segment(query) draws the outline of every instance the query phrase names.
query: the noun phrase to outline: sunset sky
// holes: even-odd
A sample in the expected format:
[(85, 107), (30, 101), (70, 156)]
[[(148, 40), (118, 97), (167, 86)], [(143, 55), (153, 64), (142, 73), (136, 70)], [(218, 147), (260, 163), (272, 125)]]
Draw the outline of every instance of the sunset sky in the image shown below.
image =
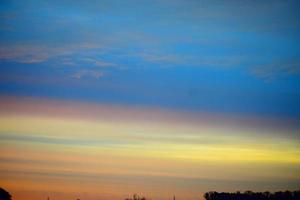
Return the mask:
[(204, 192), (213, 190), (218, 191), (255, 191), (300, 190), (300, 5), (299, 1), (268, 0), (264, 1), (232, 0), (227, 1), (205, 0), (94, 0), (77, 1), (65, 0), (34, 1), (0, 0), (0, 186), (9, 191), (15, 200), (69, 200), (124, 200), (136, 192), (153, 200), (171, 200), (175, 194), (177, 200), (201, 200)]

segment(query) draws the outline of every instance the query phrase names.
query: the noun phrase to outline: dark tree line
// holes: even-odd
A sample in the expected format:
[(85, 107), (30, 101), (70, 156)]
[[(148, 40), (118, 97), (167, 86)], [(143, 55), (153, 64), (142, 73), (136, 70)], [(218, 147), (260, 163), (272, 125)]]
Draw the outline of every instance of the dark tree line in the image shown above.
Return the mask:
[[(204, 198), (207, 200), (300, 200), (300, 190), (296, 191), (286, 191), (282, 192), (282, 191), (272, 193), (268, 192), (257, 192), (247, 191), (243, 193), (239, 192), (240, 191), (233, 193), (219, 192), (213, 191), (204, 193)], [(0, 188), (0, 200), (11, 200), (11, 195), (7, 191), (2, 188)], [(146, 200), (146, 198), (145, 197), (141, 197), (135, 194), (134, 194), (132, 198), (128, 198), (124, 200)], [(174, 200), (175, 200), (175, 196), (174, 195)]]
[(0, 188), (0, 200), (11, 200), (11, 195), (8, 193), (10, 192), (8, 192), (2, 188)]
[(203, 197), (207, 200), (300, 200), (300, 190), (298, 191), (286, 191), (282, 192), (282, 191), (272, 193), (268, 192), (257, 192), (247, 191), (243, 193), (239, 192), (234, 193), (216, 192), (214, 191), (205, 193)]

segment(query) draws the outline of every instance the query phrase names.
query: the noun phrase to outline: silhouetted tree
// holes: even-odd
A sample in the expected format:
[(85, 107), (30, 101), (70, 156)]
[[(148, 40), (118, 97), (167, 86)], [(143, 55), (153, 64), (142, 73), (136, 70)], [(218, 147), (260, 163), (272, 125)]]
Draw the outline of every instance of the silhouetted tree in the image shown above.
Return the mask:
[(127, 198), (124, 200), (146, 200), (146, 198), (144, 197), (140, 197), (139, 195), (135, 194), (134, 193), (133, 198)]
[(11, 195), (8, 193), (10, 192), (8, 192), (2, 188), (0, 188), (0, 200), (11, 200)]

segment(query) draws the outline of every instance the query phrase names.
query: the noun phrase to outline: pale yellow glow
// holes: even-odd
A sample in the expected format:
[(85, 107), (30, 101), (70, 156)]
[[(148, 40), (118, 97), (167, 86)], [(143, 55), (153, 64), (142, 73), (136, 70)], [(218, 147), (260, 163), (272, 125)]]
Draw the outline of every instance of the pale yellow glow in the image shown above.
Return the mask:
[[(235, 126), (226, 126), (194, 120), (182, 120), (178, 117), (172, 118), (172, 114), (164, 114), (165, 119), (136, 120), (139, 115), (139, 111), (135, 109), (135, 117), (121, 120), (120, 115), (126, 116), (123, 111), (114, 110), (108, 118), (96, 113), (92, 118), (86, 117), (76, 117), (43, 113), (43, 106), (41, 103), (39, 112), (35, 114), (34, 112), (15, 111), (10, 114), (6, 111), (0, 114), (0, 167), (1, 185), (17, 190), (24, 186), (24, 190), (49, 190), (65, 192), (80, 190), (110, 196), (114, 193), (116, 198), (122, 198), (121, 194), (133, 192), (137, 190), (151, 194), (157, 193), (162, 194), (166, 191), (181, 191), (185, 198), (188, 194), (198, 194), (194, 179), (216, 181), (298, 181), (300, 176), (300, 148), (299, 141), (294, 138), (284, 137), (285, 132), (278, 134), (280, 130), (274, 133), (272, 129), (246, 128)], [(165, 183), (171, 185), (166, 189), (162, 188)], [(145, 111), (141, 110), (141, 116), (145, 116)], [(179, 182), (171, 181), (175, 178)], [(60, 185), (67, 185), (62, 189)], [(226, 185), (219, 186), (226, 189)], [(100, 193), (99, 187), (103, 188)], [(36, 199), (41, 198), (38, 194)], [(61, 200), (67, 198), (62, 196)]]
[[(194, 129), (188, 129), (185, 133), (180, 135), (177, 130), (173, 130), (171, 126), (161, 123), (161, 128), (160, 133), (155, 132), (156, 127), (147, 126), (147, 124), (141, 124), (137, 125), (128, 123), (127, 124), (108, 122), (86, 121), (70, 119), (64, 119), (64, 120), (46, 117), (42, 118), (28, 117), (19, 117), (13, 116), (0, 118), (0, 131), (4, 133), (11, 133), (20, 135), (54, 139), (72, 140), (66, 144), (42, 144), (44, 148), (67, 148), (75, 152), (85, 152), (91, 154), (96, 154), (104, 151), (112, 155), (130, 156), (133, 155), (141, 157), (157, 158), (177, 160), (188, 160), (196, 162), (208, 161), (221, 163), (232, 162), (255, 162), (300, 164), (300, 153), (297, 141), (277, 141), (260, 138), (260, 141), (249, 141), (246, 137), (235, 132), (225, 135), (228, 130), (224, 129), (222, 131), (215, 128), (205, 129), (194, 127)], [(37, 140), (34, 145), (40, 145)], [(75, 144), (71, 143), (75, 138)], [(108, 143), (103, 146), (102, 143)], [(89, 143), (91, 141), (96, 143)]]

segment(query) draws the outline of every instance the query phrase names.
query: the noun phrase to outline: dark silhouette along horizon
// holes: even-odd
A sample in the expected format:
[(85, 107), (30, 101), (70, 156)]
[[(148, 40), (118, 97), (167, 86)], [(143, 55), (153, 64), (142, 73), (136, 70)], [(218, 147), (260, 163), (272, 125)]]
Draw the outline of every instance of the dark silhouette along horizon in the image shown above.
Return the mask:
[(234, 193), (224, 192), (217, 192), (215, 191), (207, 192), (203, 195), (205, 199), (206, 200), (299, 200), (300, 198), (300, 190), (296, 191), (279, 191), (272, 193), (267, 191), (265, 192), (258, 192), (246, 191), (243, 193), (239, 192), (239, 191)]
[(12, 197), (10, 193), (4, 189), (0, 187), (0, 200), (11, 200), (11, 196)]

